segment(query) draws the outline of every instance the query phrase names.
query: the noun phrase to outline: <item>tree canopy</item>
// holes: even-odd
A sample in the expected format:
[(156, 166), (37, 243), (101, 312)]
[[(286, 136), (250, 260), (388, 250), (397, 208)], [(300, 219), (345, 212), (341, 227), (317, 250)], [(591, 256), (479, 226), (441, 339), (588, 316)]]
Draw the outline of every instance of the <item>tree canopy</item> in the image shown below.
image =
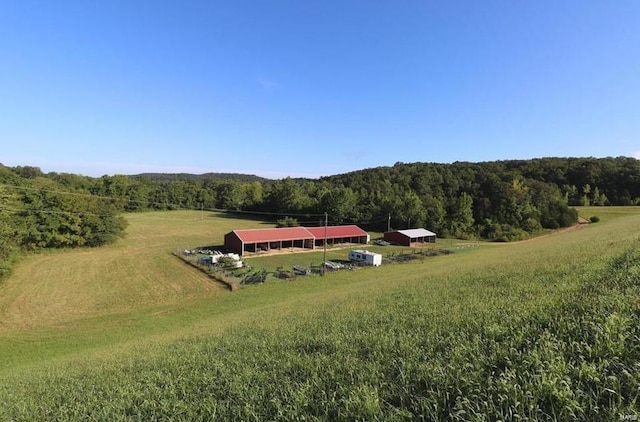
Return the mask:
[[(31, 251), (46, 248), (69, 248), (85, 246), (100, 246), (111, 242), (123, 235), (126, 223), (121, 214), (123, 206), (123, 199), (102, 197), (92, 194), (91, 189), (98, 181), (81, 176), (53, 174), (45, 175), (38, 169), (33, 167), (12, 169), (0, 166), (0, 278), (10, 272), (12, 262), (21, 251)], [(122, 192), (111, 192), (119, 196)]]

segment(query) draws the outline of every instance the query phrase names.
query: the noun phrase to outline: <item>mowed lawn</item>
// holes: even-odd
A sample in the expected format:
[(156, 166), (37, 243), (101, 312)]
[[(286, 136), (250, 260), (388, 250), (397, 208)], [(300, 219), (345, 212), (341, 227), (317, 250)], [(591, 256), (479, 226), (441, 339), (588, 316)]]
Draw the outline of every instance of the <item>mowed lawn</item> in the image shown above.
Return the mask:
[(172, 214), (162, 213), (127, 214), (128, 225), (127, 237), (114, 245), (100, 248), (44, 253), (25, 259), (17, 265), (13, 274), (0, 288), (1, 332), (47, 327), (58, 327), (80, 318), (118, 312), (126, 312), (144, 307), (176, 303), (221, 294), (220, 288), (197, 271), (188, 269), (171, 255), (172, 251), (181, 245), (186, 246), (210, 242), (217, 237), (229, 220), (215, 217), (198, 218), (198, 214), (178, 212)]
[[(403, 293), (403, 289), (420, 285), (430, 293), (423, 298), (426, 305), (432, 303), (435, 318), (454, 319), (496, 300), (491, 295), (503, 289), (510, 294), (516, 291), (524, 299), (553, 300), (557, 294), (547, 294), (550, 288), (557, 293), (574, 288), (582, 269), (628, 246), (640, 228), (640, 211), (636, 208), (591, 208), (580, 210), (582, 216), (600, 215), (603, 222), (531, 241), (512, 244), (468, 246), (468, 242), (443, 241), (455, 254), (429, 258), (421, 261), (335, 273), (283, 282), (276, 281), (231, 292), (173, 256), (172, 252), (179, 248), (221, 244), (224, 234), (233, 229), (265, 227), (265, 223), (208, 213), (181, 211), (128, 214), (127, 237), (108, 247), (51, 252), (27, 257), (17, 265), (12, 276), (0, 285), (0, 370), (13, 370), (59, 358), (74, 358), (79, 354), (107, 354), (126, 351), (130, 347), (139, 347), (147, 342), (165, 342), (184, 337), (216, 334), (235, 326), (269, 326), (277, 329), (289, 319), (322, 311), (325, 305), (343, 312), (356, 312), (384, 298)], [(322, 254), (318, 252), (293, 256), (252, 258), (248, 262), (272, 268), (297, 261), (302, 265), (320, 261)], [(343, 250), (330, 250), (329, 259), (347, 255)], [(556, 282), (558, 270), (572, 275)], [(511, 283), (528, 277), (532, 283)], [(482, 277), (498, 271), (501, 277)], [(493, 289), (478, 289), (488, 283)]]
[[(225, 295), (227, 290), (197, 270), (186, 265), (173, 255), (175, 249), (222, 242), (223, 234), (235, 228), (240, 224), (244, 227), (260, 227), (262, 223), (248, 220), (242, 222), (211, 213), (173, 211), (169, 212), (126, 214), (129, 224), (126, 237), (107, 247), (46, 252), (24, 258), (15, 268), (12, 275), (0, 284), (0, 366), (24, 358), (46, 356), (48, 344), (63, 354), (86, 341), (90, 343), (110, 343), (111, 331), (123, 331), (123, 337), (136, 337), (138, 333), (127, 333), (125, 328), (142, 319), (173, 312), (177, 308), (190, 306)], [(154, 332), (155, 321), (150, 321), (143, 331)]]

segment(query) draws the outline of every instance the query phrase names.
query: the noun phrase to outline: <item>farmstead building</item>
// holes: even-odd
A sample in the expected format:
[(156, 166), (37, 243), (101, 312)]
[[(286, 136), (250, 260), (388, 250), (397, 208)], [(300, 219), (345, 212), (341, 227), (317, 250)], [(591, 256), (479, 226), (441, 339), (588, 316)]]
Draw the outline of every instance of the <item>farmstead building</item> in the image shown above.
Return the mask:
[(322, 227), (299, 227), (237, 230), (232, 231), (224, 235), (224, 244), (225, 248), (240, 255), (247, 253), (257, 253), (263, 251), (290, 249), (313, 249), (317, 246), (323, 247), (326, 233), (327, 246), (342, 243), (359, 243), (366, 244), (370, 238), (367, 232), (354, 225), (349, 226), (332, 226)]
[[(326, 233), (327, 245), (332, 245), (342, 243), (352, 243), (365, 244), (369, 242), (370, 238), (369, 234), (356, 225), (345, 225), (341, 226), (326, 226)], [(315, 236), (315, 246), (324, 246), (325, 232), (325, 226), (321, 227), (306, 227), (307, 230)]]
[(419, 228), (417, 229), (413, 229), (384, 232), (384, 240), (394, 244), (405, 246), (414, 246), (426, 243), (436, 243), (436, 234), (423, 228)]

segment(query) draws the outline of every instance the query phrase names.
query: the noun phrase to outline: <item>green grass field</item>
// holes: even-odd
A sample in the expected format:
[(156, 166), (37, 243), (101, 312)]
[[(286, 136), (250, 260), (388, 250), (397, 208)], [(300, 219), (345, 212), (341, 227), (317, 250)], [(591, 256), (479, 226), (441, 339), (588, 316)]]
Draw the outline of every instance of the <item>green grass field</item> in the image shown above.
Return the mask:
[[(514, 244), (469, 243), (446, 239), (440, 243), (456, 253), (412, 262), (253, 285), (231, 292), (171, 255), (178, 248), (221, 244), (224, 233), (236, 228), (264, 227), (261, 222), (195, 212), (160, 212), (128, 215), (128, 237), (109, 247), (44, 253), (25, 258), (0, 288), (0, 419), (31, 420), (378, 420), (616, 420), (625, 415), (637, 415), (640, 380), (640, 252), (640, 208), (580, 208), (581, 217), (600, 216), (601, 222)], [(248, 259), (252, 266), (270, 268), (322, 261), (321, 252)], [(344, 259), (348, 250), (330, 249), (328, 259)]]

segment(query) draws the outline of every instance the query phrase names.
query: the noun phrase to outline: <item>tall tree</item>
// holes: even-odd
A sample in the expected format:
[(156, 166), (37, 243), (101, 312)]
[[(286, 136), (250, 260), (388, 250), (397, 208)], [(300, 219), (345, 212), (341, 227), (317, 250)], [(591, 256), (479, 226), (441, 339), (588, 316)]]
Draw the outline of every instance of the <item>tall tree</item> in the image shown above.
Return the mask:
[(320, 200), (320, 208), (327, 212), (331, 218), (332, 221), (340, 224), (346, 221), (357, 221), (359, 217), (357, 206), (357, 197), (351, 188), (346, 188), (343, 186), (338, 186), (338, 187), (331, 189), (325, 191)]
[(268, 211), (279, 213), (301, 213), (306, 211), (310, 204), (310, 199), (305, 193), (301, 184), (289, 178), (287, 178), (274, 182), (271, 186), (266, 198), (266, 204)]
[(447, 218), (447, 228), (449, 233), (454, 236), (462, 238), (466, 237), (474, 232), (473, 227), (474, 222), (473, 213), (473, 198), (466, 192), (462, 192), (459, 196), (452, 201), (449, 207)]

